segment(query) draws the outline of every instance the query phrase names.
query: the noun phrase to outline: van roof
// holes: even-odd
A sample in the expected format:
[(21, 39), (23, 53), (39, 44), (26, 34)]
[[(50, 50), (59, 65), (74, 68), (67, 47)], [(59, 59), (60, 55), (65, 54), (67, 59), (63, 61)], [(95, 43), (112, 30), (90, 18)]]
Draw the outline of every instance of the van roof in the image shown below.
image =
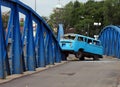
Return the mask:
[(75, 36), (79, 36), (84, 37), (90, 39), (97, 41), (101, 41), (99, 40), (97, 40), (91, 37), (86, 36), (78, 34), (70, 33), (66, 34), (63, 35), (65, 36), (69, 36), (67, 35)]

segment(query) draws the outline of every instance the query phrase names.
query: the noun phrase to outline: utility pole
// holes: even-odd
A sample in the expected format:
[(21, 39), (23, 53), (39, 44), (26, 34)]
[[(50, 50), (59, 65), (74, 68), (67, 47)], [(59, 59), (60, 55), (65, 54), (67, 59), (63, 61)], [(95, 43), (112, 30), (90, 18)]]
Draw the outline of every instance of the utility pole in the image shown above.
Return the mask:
[(59, 1), (58, 5), (59, 4), (60, 6), (60, 0)]
[(35, 13), (36, 11), (36, 0), (35, 1)]

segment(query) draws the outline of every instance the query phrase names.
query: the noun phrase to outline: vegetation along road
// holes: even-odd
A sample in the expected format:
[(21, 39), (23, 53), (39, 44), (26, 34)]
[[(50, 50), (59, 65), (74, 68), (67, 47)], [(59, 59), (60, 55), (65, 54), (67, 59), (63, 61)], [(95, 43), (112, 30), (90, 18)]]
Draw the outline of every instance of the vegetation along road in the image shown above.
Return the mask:
[(49, 69), (38, 73), (23, 77), (9, 82), (4, 84), (0, 84), (0, 87), (119, 87), (120, 75), (120, 61), (117, 59), (109, 58), (105, 58), (98, 61), (93, 61), (89, 60), (83, 61), (69, 61), (68, 63), (58, 66)]

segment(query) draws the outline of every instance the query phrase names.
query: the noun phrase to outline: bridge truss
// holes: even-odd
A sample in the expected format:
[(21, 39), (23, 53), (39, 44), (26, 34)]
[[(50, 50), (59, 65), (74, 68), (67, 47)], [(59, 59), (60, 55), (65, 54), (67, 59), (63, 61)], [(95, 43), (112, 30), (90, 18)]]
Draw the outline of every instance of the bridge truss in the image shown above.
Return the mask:
[(119, 41), (120, 37), (120, 27), (119, 26), (115, 26), (111, 25), (110, 26), (106, 26), (101, 32), (99, 36), (100, 41), (101, 40), (104, 50), (104, 54), (108, 56), (113, 56), (119, 58), (120, 58), (120, 39)]
[[(56, 62), (61, 62), (62, 54), (59, 44), (54, 35), (51, 29), (43, 19), (32, 9), (23, 3), (18, 0), (0, 0), (0, 78), (5, 78), (7, 73), (7, 75), (16, 74), (21, 74), (26, 71), (33, 71), (37, 68), (40, 67), (44, 67), (49, 64), (53, 64)], [(7, 28), (7, 32), (4, 31), (3, 24), (1, 6), (4, 6), (10, 8), (10, 14)], [(20, 27), (20, 17), (19, 13), (21, 13), (25, 15), (25, 18), (24, 25), (22, 33), (21, 34)], [(33, 21), (34, 21), (36, 26), (35, 31), (36, 29), (36, 34), (34, 38), (33, 33)], [(11, 39), (11, 48), (10, 46), (11, 51), (10, 52), (7, 50), (9, 43), (9, 39)], [(8, 55), (9, 54), (11, 55)]]

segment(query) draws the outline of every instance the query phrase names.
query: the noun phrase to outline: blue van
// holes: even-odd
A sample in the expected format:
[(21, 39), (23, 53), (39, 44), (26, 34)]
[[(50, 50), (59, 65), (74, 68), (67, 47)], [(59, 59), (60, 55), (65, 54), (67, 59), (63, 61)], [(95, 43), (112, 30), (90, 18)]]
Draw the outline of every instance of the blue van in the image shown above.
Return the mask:
[(99, 60), (99, 58), (102, 58), (103, 52), (103, 46), (102, 48), (100, 40), (96, 40), (93, 38), (77, 34), (65, 34), (61, 40), (60, 41), (60, 46), (62, 50), (65, 54), (66, 58), (69, 54), (74, 54), (75, 56), (81, 60), (84, 60), (84, 57), (88, 57), (89, 58), (93, 57), (94, 60)]

